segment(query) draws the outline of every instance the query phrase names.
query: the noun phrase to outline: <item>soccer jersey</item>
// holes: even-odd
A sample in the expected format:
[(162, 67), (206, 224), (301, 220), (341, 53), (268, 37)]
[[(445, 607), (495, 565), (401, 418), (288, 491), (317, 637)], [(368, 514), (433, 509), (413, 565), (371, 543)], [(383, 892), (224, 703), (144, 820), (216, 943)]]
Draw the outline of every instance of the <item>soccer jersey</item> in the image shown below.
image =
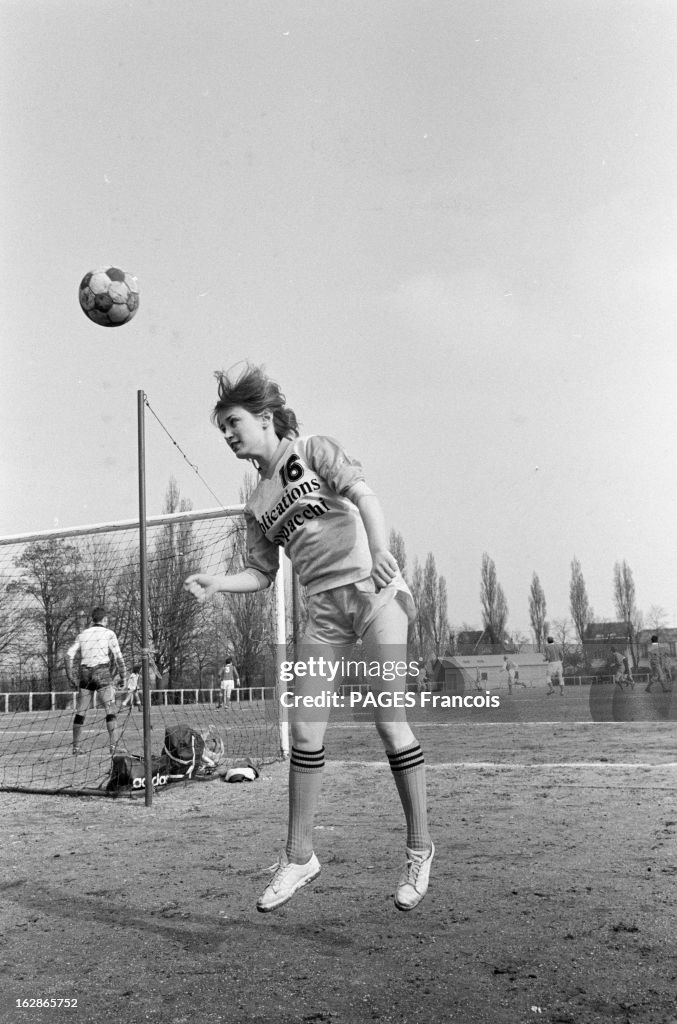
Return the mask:
[(117, 637), (113, 631), (99, 624), (95, 624), (81, 632), (67, 653), (67, 660), (70, 665), (79, 653), (80, 659), (80, 664), (84, 667), (92, 668), (109, 664), (111, 655), (123, 680), (127, 676)]
[(309, 596), (367, 578), (371, 574), (372, 560), (364, 527), (355, 503), (361, 496), (374, 494), (365, 482), (361, 464), (346, 454), (337, 441), (327, 437), (313, 436), (283, 440), (271, 465), (247, 503), (245, 510), (247, 529), (247, 565), (271, 583), (279, 566), (279, 547), (284, 548)]
[(544, 654), (546, 661), (550, 663), (561, 661), (562, 657), (561, 648), (555, 643), (550, 643), (546, 645)]

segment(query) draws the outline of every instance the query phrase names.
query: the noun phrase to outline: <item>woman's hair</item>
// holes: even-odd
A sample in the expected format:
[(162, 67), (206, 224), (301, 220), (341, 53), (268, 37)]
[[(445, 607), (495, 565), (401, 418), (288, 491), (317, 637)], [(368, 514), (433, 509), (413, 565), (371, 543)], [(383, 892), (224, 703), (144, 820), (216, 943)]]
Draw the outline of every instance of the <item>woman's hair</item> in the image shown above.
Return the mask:
[(285, 405), (286, 399), (278, 384), (267, 376), (262, 367), (247, 363), (243, 371), (235, 378), (229, 376), (229, 371), (216, 371), (214, 375), (218, 382), (218, 399), (211, 416), (211, 422), (219, 427), (220, 415), (232, 406), (242, 406), (255, 416), (267, 410), (271, 412), (276, 435), (279, 439), (299, 436), (299, 427), (295, 413)]

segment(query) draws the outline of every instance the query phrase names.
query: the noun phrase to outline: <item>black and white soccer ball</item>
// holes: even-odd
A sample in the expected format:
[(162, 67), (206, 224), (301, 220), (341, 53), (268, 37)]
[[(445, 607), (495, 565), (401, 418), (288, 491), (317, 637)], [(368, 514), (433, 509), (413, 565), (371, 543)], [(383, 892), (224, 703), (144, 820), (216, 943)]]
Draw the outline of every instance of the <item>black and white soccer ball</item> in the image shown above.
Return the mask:
[(139, 306), (139, 288), (135, 277), (116, 267), (104, 267), (87, 273), (81, 281), (79, 291), (79, 300), (82, 310), (90, 320), (100, 326), (111, 327), (119, 326), (128, 322), (135, 316)]

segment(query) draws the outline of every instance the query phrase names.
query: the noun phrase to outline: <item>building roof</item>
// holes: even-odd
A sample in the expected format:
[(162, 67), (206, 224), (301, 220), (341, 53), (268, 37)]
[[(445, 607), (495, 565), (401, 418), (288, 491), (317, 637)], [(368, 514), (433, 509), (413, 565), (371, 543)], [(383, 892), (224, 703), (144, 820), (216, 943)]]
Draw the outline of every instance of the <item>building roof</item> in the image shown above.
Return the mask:
[(486, 630), (465, 630), (456, 634), (455, 639), (456, 643), (466, 645), (470, 644), (477, 645), (483, 638), (485, 634)]
[(506, 638), (502, 641), (498, 643), (492, 643), (491, 639), (491, 635), (488, 629), (482, 630), (465, 630), (460, 632), (455, 635), (454, 640), (456, 648), (463, 649), (464, 653), (473, 654), (480, 651), (485, 651), (490, 648), (501, 653), (511, 652), (515, 650), (515, 645), (510, 639)]
[(640, 643), (649, 643), (654, 635), (658, 636), (659, 642), (677, 641), (677, 628), (673, 627), (666, 627), (657, 629), (643, 629), (638, 631), (637, 638)]
[[(479, 654), (477, 655), (464, 655), (446, 656), (435, 660), (433, 667), (468, 669), (487, 668), (497, 669), (502, 667), (504, 663), (504, 654)], [(514, 662), (518, 667), (540, 665), (544, 665), (544, 655), (538, 652), (522, 652), (508, 655), (510, 660)]]
[(628, 636), (628, 623), (621, 621), (610, 621), (608, 622), (602, 622), (590, 623), (586, 629), (585, 640), (602, 642), (615, 639), (626, 640)]

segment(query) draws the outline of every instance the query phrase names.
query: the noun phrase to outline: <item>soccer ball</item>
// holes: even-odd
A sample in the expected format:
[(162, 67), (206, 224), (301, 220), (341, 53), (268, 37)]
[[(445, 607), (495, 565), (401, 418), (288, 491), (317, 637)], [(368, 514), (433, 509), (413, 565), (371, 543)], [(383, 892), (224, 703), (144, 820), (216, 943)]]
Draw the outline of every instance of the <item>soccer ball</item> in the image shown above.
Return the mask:
[(88, 272), (80, 283), (79, 292), (80, 306), (87, 317), (96, 324), (107, 327), (119, 326), (131, 320), (135, 315), (139, 305), (139, 290), (136, 278), (115, 267), (107, 267)]

